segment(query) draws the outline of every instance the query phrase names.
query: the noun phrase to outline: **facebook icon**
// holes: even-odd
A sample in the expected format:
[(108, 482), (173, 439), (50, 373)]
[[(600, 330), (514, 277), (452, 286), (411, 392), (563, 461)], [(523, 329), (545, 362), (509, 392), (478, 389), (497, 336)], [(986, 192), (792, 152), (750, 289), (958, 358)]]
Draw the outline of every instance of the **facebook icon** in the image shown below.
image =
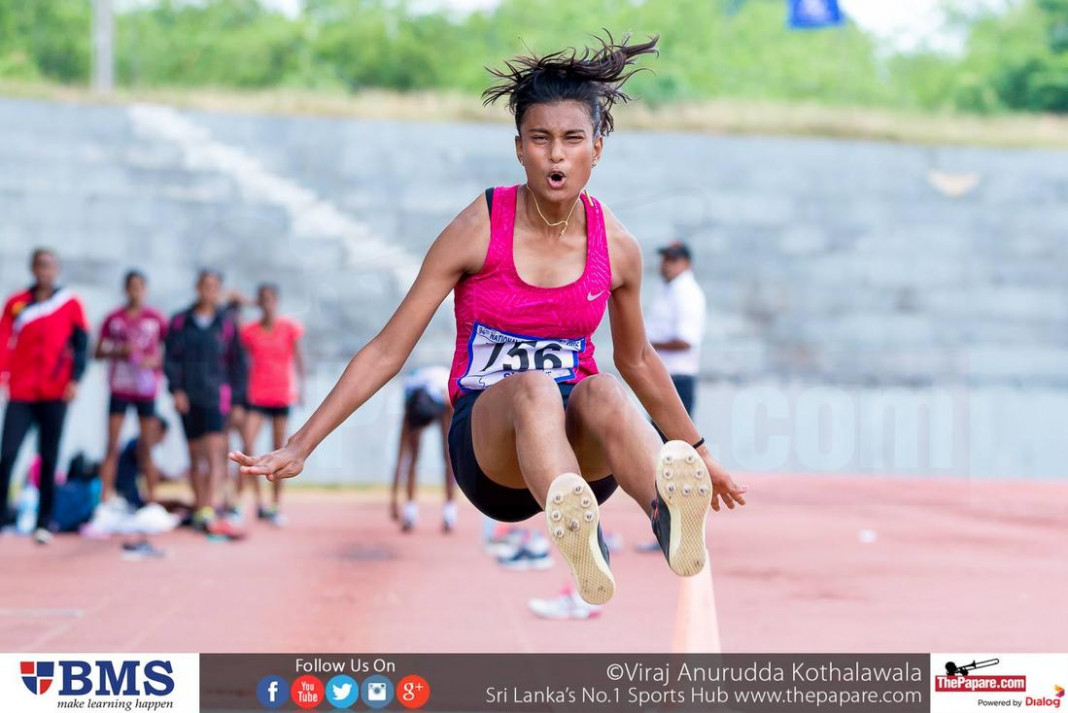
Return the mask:
[(267, 676), (260, 681), (257, 687), (257, 696), (261, 704), (265, 707), (271, 709), (275, 709), (279, 708), (287, 702), (289, 698), (289, 693), (287, 684), (285, 680), (278, 676)]

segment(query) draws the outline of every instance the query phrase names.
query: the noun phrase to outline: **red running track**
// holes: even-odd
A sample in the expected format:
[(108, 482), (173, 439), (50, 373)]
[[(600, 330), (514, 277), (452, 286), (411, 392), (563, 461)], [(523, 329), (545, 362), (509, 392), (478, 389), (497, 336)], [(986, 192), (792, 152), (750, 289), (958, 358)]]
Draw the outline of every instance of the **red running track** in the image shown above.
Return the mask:
[[(154, 539), (171, 554), (162, 561), (122, 562), (117, 540), (95, 541), (64, 535), (46, 549), (18, 537), (0, 537), (0, 560), (5, 575), (0, 594), (0, 650), (11, 652), (599, 652), (661, 652), (670, 650), (679, 586), (660, 555), (635, 554), (632, 545), (650, 538), (648, 524), (637, 507), (620, 492), (604, 507), (603, 522), (625, 539), (626, 551), (613, 557), (618, 593), (599, 619), (586, 622), (549, 622), (536, 619), (525, 607), (528, 597), (553, 595), (567, 579), (562, 563), (545, 572), (516, 573), (501, 570), (479, 549), (480, 517), (465, 503), (457, 533), (441, 535), (435, 495), (426, 496), (419, 530), (402, 536), (387, 516), (383, 497), (357, 493), (291, 491), (287, 530), (255, 525), (247, 542), (218, 544), (185, 530)], [(708, 530), (723, 650), (749, 652), (1064, 651), (1068, 622), (1061, 614), (1068, 592), (1064, 550), (1068, 540), (1068, 485), (1062, 483), (749, 475), (750, 505), (742, 511), (713, 514)]]

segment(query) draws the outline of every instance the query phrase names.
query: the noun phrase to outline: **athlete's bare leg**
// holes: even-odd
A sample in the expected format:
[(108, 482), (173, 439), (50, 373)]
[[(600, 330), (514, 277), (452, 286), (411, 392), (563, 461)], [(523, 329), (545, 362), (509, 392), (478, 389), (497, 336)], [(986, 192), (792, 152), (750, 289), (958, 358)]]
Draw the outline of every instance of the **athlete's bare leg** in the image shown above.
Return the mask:
[(661, 442), (655, 431), (630, 400), (619, 381), (610, 375), (597, 375), (581, 381), (572, 392), (566, 413), (561, 407), (559, 389), (553, 380), (537, 371), (510, 377), (488, 388), (475, 403), (472, 415), (472, 432), (476, 459), (487, 476), (499, 484), (515, 488), (528, 487), (543, 508), (550, 481), (562, 473), (579, 473), (588, 481), (596, 481), (612, 473), (623, 489), (649, 514), (655, 494), (655, 467)]
[(448, 404), (440, 419), (443, 457), (444, 462), (445, 476), (444, 486), (445, 490), (445, 500), (448, 504), (454, 501), (456, 484), (449, 453), (448, 440), (448, 434), (453, 416), (454, 410), (450, 404)]
[(566, 434), (565, 417), (557, 384), (542, 372), (526, 372), (511, 376), (489, 387), (477, 400), (472, 410), (472, 438), (476, 460), (487, 477), (503, 486), (519, 489), (529, 489), (536, 501), (544, 508), (549, 487), (553, 479), (563, 473), (581, 473), (579, 463)]
[[(256, 440), (263, 423), (263, 414), (256, 410), (250, 409), (243, 423), (242, 434), (244, 453), (254, 453)], [(260, 477), (242, 476), (239, 471), (237, 478), (237, 485), (238, 501), (240, 501), (245, 485), (250, 485), (254, 495), (255, 506), (258, 510), (262, 504)]]
[(472, 414), (472, 434), (476, 458), (487, 476), (502, 486), (521, 487), (525, 484), (544, 510), (549, 499), (553, 503), (546, 513), (549, 532), (572, 573), (579, 595), (590, 604), (601, 604), (612, 598), (615, 586), (600, 528), (595, 494), (586, 481), (598, 481), (612, 474), (648, 515), (656, 490), (655, 481), (659, 439), (613, 377), (602, 375), (588, 378), (574, 388), (565, 413), (557, 384), (539, 371), (512, 376), (490, 387), (475, 403)]
[(604, 474), (612, 474), (622, 489), (636, 501), (648, 515), (655, 496), (655, 472), (662, 441), (651, 424), (631, 401), (619, 380), (609, 374), (599, 374), (581, 381), (573, 390), (570, 396), (566, 416), (567, 436), (577, 455), (584, 476), (590, 481)]
[(400, 519), (399, 503), (398, 505), (400, 484), (402, 472), (406, 470), (407, 459), (409, 456), (408, 450), (410, 439), (410, 428), (408, 424), (407, 419), (403, 419), (399, 439), (397, 456), (391, 490), (390, 507), (390, 513), (391, 519), (395, 521)]
[(159, 420), (153, 415), (139, 418), (138, 460), (139, 469), (145, 475), (147, 499), (148, 503), (155, 502), (156, 487), (159, 481), (159, 472), (152, 458), (150, 444), (155, 443), (158, 437), (160, 428)]
[[(223, 447), (223, 467), (221, 475), (213, 472), (213, 493), (217, 495), (221, 493), (221, 503), (224, 510), (239, 506), (241, 482), (241, 476), (238, 470), (229, 468), (229, 463), (224, 456), (229, 447), (230, 434), (234, 432), (245, 447), (244, 439), (245, 425), (248, 421), (248, 408), (234, 405), (228, 414), (224, 414)], [(215, 451), (214, 446), (209, 450), (212, 456)]]
[(106, 454), (100, 468), (101, 486), (101, 502), (105, 502), (116, 493), (116, 477), (119, 452), (119, 437), (126, 413), (122, 414), (109, 414), (107, 425), (107, 437)]
[(407, 464), (406, 485), (406, 494), (408, 502), (414, 502), (416, 498), (417, 474), (417, 468), (420, 450), (423, 428), (418, 429), (409, 429), (409, 436), (408, 451), (410, 456)]
[(208, 476), (205, 480), (206, 493), (204, 493), (205, 506), (215, 507), (215, 502), (214, 498), (220, 486), (224, 486), (228, 468), (226, 455), (227, 447), (227, 432), (211, 433), (203, 437), (204, 443), (205, 456), (208, 463)]
[(205, 437), (188, 441), (189, 464), (189, 473), (194, 499), (193, 507), (195, 512), (209, 503), (205, 499), (207, 470), (206, 466)]

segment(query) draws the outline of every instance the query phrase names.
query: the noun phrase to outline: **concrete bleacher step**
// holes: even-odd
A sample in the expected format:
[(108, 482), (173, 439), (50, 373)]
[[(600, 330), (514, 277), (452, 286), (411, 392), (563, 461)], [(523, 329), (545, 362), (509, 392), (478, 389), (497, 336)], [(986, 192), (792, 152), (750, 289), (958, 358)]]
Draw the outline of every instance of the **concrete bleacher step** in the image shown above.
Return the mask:
[[(1063, 280), (1068, 251), (1057, 233), (1068, 217), (1060, 199), (1068, 192), (1068, 165), (1034, 152), (907, 147), (855, 142), (631, 133), (611, 137), (591, 185), (647, 250), (647, 287), (655, 287), (653, 247), (671, 239), (689, 239), (710, 304), (705, 373), (726, 378), (782, 375), (834, 380), (840, 374), (874, 383), (946, 378), (962, 361), (976, 365), (974, 376), (993, 381), (1024, 377), (1027, 369), (1050, 376), (1068, 324), (1068, 289)], [(131, 258), (169, 267), (154, 291), (172, 307), (188, 296), (190, 272), (202, 264), (225, 264), (232, 279), (246, 289), (263, 277), (281, 273), (294, 290), (289, 296), (308, 308), (309, 329), (324, 352), (337, 356), (370, 338), (396, 305), (425, 250), (450, 219), (485, 187), (517, 181), (509, 125), (367, 121), (215, 114), (150, 107), (84, 106), (0, 99), (0, 148), (10, 169), (0, 179), (0, 209), (8, 220), (0, 230), (0, 250), (5, 257), (24, 249), (27, 240), (55, 241), (80, 260)], [(975, 189), (956, 200), (934, 190), (928, 174), (935, 169), (979, 174)], [(998, 345), (1013, 341), (1021, 358), (999, 354)], [(429, 331), (446, 335), (450, 320), (438, 318)]]

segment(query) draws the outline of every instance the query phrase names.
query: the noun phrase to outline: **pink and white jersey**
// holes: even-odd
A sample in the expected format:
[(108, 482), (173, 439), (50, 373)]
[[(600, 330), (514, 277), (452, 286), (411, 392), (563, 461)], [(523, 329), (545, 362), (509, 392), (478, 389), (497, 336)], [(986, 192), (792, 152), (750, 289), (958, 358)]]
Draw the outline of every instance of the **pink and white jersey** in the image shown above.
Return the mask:
[(582, 198), (587, 220), (586, 266), (581, 277), (571, 284), (550, 288), (528, 285), (518, 275), (513, 258), (513, 244), (518, 186), (494, 188), (491, 212), (491, 237), (484, 264), (480, 272), (462, 279), (454, 289), (457, 339), (450, 377), (450, 397), (453, 403), (464, 393), (480, 391), (516, 373), (535, 370), (541, 371), (560, 383), (575, 383), (597, 373), (592, 335), (602, 320), (611, 291), (611, 272), (603, 214), (600, 203), (584, 193)]
[(149, 307), (144, 307), (135, 317), (128, 314), (123, 306), (107, 316), (101, 330), (101, 340), (118, 346), (125, 345), (130, 349), (128, 355), (110, 360), (109, 382), (111, 393), (118, 397), (131, 400), (147, 400), (155, 397), (158, 389), (162, 367), (162, 346), (167, 323), (161, 314)]

